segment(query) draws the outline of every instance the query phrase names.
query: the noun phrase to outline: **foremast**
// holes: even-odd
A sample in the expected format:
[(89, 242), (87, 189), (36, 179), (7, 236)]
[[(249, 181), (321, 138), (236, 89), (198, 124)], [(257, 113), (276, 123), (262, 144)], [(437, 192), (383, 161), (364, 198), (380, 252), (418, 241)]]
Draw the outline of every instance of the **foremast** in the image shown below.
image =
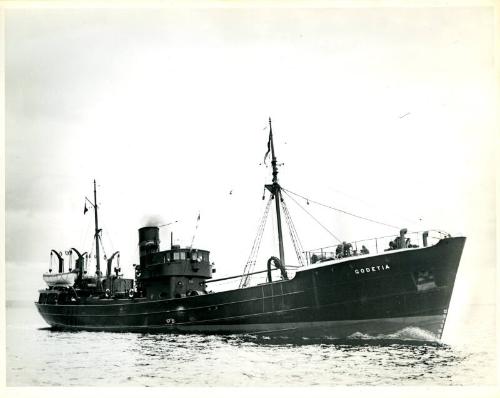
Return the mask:
[(285, 267), (285, 259), (283, 241), (281, 219), (281, 211), (280, 207), (281, 197), (281, 187), (278, 181), (278, 165), (275, 153), (273, 138), (271, 117), (269, 119), (269, 131), (270, 129), (269, 137), (268, 148), (271, 152), (271, 163), (273, 171), (272, 172), (273, 177), (272, 184), (265, 185), (265, 188), (269, 190), (273, 196), (275, 201), (276, 215), (276, 219), (278, 232), (279, 254), (281, 264)]
[(94, 205), (95, 227), (95, 232), (96, 254), (96, 271), (97, 283), (96, 283), (98, 290), (101, 290), (101, 283), (100, 260), (99, 241), (99, 237), (98, 214), (98, 208), (96, 194), (96, 181), (94, 178)]
[[(100, 263), (99, 235), (101, 231), (98, 224), (98, 209), (97, 200), (96, 185), (96, 181), (94, 178), (94, 202), (90, 201), (87, 197), (85, 198), (90, 205), (94, 208), (95, 230), (94, 239), (95, 237), (96, 253), (96, 286), (98, 290), (102, 290)], [(86, 208), (84, 212), (85, 214)]]

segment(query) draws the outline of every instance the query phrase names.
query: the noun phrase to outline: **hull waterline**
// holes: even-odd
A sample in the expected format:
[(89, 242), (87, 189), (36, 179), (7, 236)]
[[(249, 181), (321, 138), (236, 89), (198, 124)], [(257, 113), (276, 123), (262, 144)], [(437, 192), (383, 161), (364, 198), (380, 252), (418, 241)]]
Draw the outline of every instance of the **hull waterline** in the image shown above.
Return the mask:
[(47, 323), (56, 329), (125, 332), (194, 333), (227, 334), (241, 333), (293, 335), (344, 338), (358, 332), (372, 336), (395, 333), (405, 328), (414, 327), (428, 331), (439, 339), (442, 334), (465, 238), (445, 238), (434, 246), (415, 249), (408, 249), (371, 256), (360, 256), (338, 262), (325, 263), (298, 271), (293, 279), (211, 294), (162, 300), (150, 300), (146, 298), (114, 299), (80, 299), (72, 304), (36, 303), (38, 310)]

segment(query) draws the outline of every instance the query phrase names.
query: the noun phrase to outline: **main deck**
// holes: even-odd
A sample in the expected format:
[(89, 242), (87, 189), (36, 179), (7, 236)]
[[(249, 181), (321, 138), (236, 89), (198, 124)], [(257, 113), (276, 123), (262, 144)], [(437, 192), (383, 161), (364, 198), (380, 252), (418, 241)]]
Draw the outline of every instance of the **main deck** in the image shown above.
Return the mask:
[(358, 256), (320, 263), (298, 271), (292, 279), (284, 280), (216, 293), (189, 297), (152, 300), (145, 298), (105, 299), (88, 298), (79, 302), (64, 304), (47, 304), (36, 303), (40, 313), (51, 326), (58, 329), (151, 332), (232, 333), (286, 333), (295, 331), (305, 335), (326, 335), (340, 338), (351, 332), (387, 333), (394, 332), (408, 326), (422, 327), (440, 337), (442, 332), (465, 239), (458, 237), (442, 239), (434, 246), (391, 251), (376, 255)]

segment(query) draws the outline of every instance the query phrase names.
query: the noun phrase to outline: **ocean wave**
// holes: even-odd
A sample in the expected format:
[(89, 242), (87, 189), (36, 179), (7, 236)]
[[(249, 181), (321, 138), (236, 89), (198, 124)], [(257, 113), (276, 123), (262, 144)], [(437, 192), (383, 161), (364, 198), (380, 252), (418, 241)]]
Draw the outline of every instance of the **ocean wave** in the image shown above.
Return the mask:
[(372, 335), (360, 332), (356, 332), (344, 338), (340, 338), (333, 336), (323, 336), (319, 337), (303, 336), (298, 332), (286, 334), (252, 334), (233, 336), (235, 341), (241, 342), (254, 343), (260, 345), (315, 345), (319, 344), (332, 345), (341, 345), (354, 346), (365, 345), (384, 346), (397, 344), (402, 345), (422, 345), (445, 346), (434, 334), (426, 330), (416, 327), (407, 327), (393, 333)]
[(360, 332), (356, 332), (347, 337), (347, 340), (387, 340), (410, 341), (419, 341), (426, 342), (439, 343), (440, 341), (434, 334), (426, 330), (416, 327), (406, 327), (402, 329), (393, 333), (387, 334), (379, 334), (374, 336), (366, 334)]

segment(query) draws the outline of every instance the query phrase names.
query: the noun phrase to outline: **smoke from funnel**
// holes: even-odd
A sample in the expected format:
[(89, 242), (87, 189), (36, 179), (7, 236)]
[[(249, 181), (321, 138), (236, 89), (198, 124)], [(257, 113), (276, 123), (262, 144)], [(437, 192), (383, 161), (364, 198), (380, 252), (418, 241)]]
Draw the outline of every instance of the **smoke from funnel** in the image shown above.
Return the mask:
[(150, 227), (156, 226), (156, 227), (163, 223), (162, 217), (158, 215), (150, 215), (144, 217), (141, 223), (143, 226)]

